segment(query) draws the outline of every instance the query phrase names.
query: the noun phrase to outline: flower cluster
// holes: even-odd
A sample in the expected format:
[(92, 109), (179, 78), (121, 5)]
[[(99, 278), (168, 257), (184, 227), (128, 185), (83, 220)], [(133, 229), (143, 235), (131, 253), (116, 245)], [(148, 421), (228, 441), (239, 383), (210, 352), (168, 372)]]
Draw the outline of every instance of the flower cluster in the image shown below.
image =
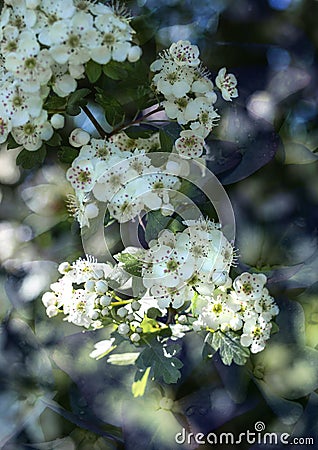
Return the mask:
[(122, 223), (133, 219), (140, 214), (142, 210), (160, 210), (165, 214), (169, 214), (173, 209), (171, 198), (180, 185), (179, 177), (169, 171), (169, 164), (158, 167), (154, 166), (151, 159), (147, 154), (148, 150), (159, 145), (158, 133), (152, 136), (149, 140), (145, 139), (131, 140), (123, 133), (108, 140), (102, 139), (92, 139), (87, 144), (82, 146), (79, 154), (67, 172), (67, 178), (71, 183), (75, 191), (75, 197), (71, 199), (70, 205), (73, 213), (80, 223), (81, 227), (89, 225), (89, 219), (98, 216), (98, 209), (97, 202), (106, 202), (111, 216)]
[[(185, 230), (176, 233), (166, 230), (160, 233), (158, 239), (151, 241), (149, 250), (128, 248), (115, 257), (119, 262), (114, 268), (110, 264), (98, 263), (92, 258), (77, 260), (74, 264), (62, 263), (58, 269), (63, 275), (59, 281), (51, 285), (52, 292), (45, 293), (42, 300), (47, 309), (47, 314), (51, 317), (62, 311), (69, 322), (88, 328), (99, 328), (113, 323), (117, 328), (118, 334), (138, 344), (143, 334), (168, 328), (173, 339), (181, 338), (188, 331), (235, 332), (243, 347), (249, 347), (253, 354), (263, 350), (271, 332), (272, 320), (279, 312), (278, 306), (265, 287), (266, 278), (264, 274), (243, 273), (233, 280), (230, 276), (230, 269), (235, 259), (235, 251), (224, 235), (219, 225), (209, 220), (185, 221)], [(140, 276), (144, 288), (137, 297), (124, 301), (119, 295), (122, 285), (129, 286), (134, 276)], [(112, 282), (115, 278), (118, 284), (114, 291)]]
[(141, 48), (132, 44), (133, 30), (129, 23), (129, 18), (123, 13), (110, 6), (88, 0), (33, 0), (6, 0), (0, 16), (1, 85), (0, 130), (0, 143), (5, 142), (10, 132), (17, 143), (29, 150), (36, 150), (40, 148), (43, 140), (47, 142), (52, 136), (54, 127), (61, 128), (65, 123), (54, 114), (50, 122), (47, 111), (42, 107), (52, 90), (58, 97), (65, 97), (77, 89), (77, 80), (84, 77), (85, 63), (92, 60), (99, 64), (106, 64), (111, 60), (122, 62), (126, 60), (133, 62), (138, 60), (141, 54)]
[(61, 313), (65, 316), (64, 320), (88, 329), (98, 329), (113, 323), (118, 325), (118, 333), (125, 336), (129, 335), (132, 342), (137, 342), (142, 331), (142, 317), (146, 315), (148, 310), (156, 306), (153, 300), (145, 299), (141, 302), (137, 300), (123, 300), (116, 295), (112, 286), (119, 278), (123, 284), (129, 277), (118, 267), (113, 267), (107, 263), (99, 263), (91, 256), (87, 255), (86, 259), (80, 258), (71, 264), (67, 262), (60, 263), (58, 270), (62, 275), (57, 282), (50, 284), (51, 291), (45, 292), (42, 297), (42, 302), (46, 308), (46, 312), (49, 317), (54, 317)]
[(192, 326), (198, 329), (206, 329), (214, 331), (219, 330), (225, 332), (232, 330), (236, 332), (240, 331), (240, 342), (243, 347), (249, 347), (252, 353), (257, 353), (261, 351), (265, 348), (265, 343), (269, 339), (272, 326), (271, 320), (279, 313), (279, 309), (273, 298), (269, 294), (268, 290), (264, 287), (267, 280), (265, 274), (252, 274), (245, 272), (236, 278), (231, 284), (220, 287), (214, 291), (212, 295), (206, 296), (201, 296), (197, 300), (195, 311), (197, 317)]
[[(204, 140), (217, 124), (220, 117), (214, 106), (217, 99), (213, 84), (209, 77), (208, 71), (202, 67), (199, 57), (199, 48), (188, 41), (179, 41), (172, 44), (169, 49), (163, 52), (158, 60), (154, 61), (150, 67), (152, 71), (157, 73), (153, 76), (152, 82), (155, 90), (164, 96), (163, 106), (168, 117), (175, 120), (185, 128), (180, 134), (180, 138), (175, 143), (175, 147), (179, 154), (187, 158), (196, 158), (202, 155), (205, 144)], [(226, 69), (222, 67), (216, 79), (216, 85), (221, 91), (223, 99), (229, 101), (238, 95), (236, 87), (236, 77), (232, 74), (226, 74)]]

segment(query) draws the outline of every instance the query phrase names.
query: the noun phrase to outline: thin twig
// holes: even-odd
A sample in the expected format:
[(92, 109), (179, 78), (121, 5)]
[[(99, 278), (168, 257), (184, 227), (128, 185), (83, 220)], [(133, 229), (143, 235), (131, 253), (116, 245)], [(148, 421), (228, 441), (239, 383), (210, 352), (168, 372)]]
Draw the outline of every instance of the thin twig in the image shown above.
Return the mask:
[(94, 116), (87, 106), (82, 106), (82, 109), (87, 116), (90, 120), (102, 138), (104, 138), (108, 135), (107, 133), (99, 123)]
[(121, 125), (113, 130), (107, 135), (110, 137), (113, 135), (118, 133), (118, 132), (123, 130), (133, 125), (139, 124), (140, 123), (144, 121), (144, 119), (156, 113), (163, 111), (165, 109), (161, 106), (158, 107), (158, 108), (149, 112), (141, 117), (141, 118), (134, 120), (131, 122), (130, 123)]

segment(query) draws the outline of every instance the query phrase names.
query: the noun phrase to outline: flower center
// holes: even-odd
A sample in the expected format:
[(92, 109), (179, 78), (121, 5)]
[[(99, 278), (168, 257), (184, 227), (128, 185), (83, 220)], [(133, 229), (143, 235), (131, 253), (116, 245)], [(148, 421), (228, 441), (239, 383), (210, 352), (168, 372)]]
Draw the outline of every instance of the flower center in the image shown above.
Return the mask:
[(36, 127), (33, 125), (29, 123), (25, 125), (24, 124), (23, 130), (25, 134), (29, 136), (33, 134), (34, 134)]
[(181, 108), (185, 108), (186, 107), (188, 103), (186, 99), (185, 98), (181, 98), (176, 100), (176, 104)]
[(163, 182), (159, 181), (155, 182), (153, 185), (153, 189), (160, 189), (164, 188), (164, 186)]
[(174, 72), (172, 73), (167, 74), (167, 80), (171, 82), (176, 82), (178, 78), (177, 74)]
[(90, 173), (85, 171), (81, 171), (78, 176), (78, 180), (79, 182), (84, 183), (89, 182), (91, 180), (90, 175)]
[(178, 267), (178, 262), (174, 260), (170, 260), (170, 262), (169, 260), (166, 266), (168, 271), (175, 271)]
[(12, 41), (8, 42), (8, 43), (6, 47), (6, 50), (10, 51), (8, 52), (13, 52), (17, 50), (17, 43), (15, 41)]
[(25, 59), (25, 67), (28, 69), (34, 69), (36, 66), (36, 59), (32, 57)]
[(76, 48), (79, 44), (80, 40), (78, 36), (76, 35), (70, 35), (69, 40), (68, 38), (68, 43), (71, 48)]
[(49, 25), (53, 25), (58, 19), (56, 15), (54, 14), (50, 14), (48, 17), (48, 23)]
[(223, 309), (221, 304), (219, 303), (215, 304), (212, 307), (212, 312), (216, 314), (218, 314), (222, 312), (222, 308)]
[(105, 158), (105, 157), (109, 156), (109, 150), (105, 147), (101, 147), (103, 148), (99, 148), (96, 153), (97, 157), (101, 158)]
[(19, 107), (23, 104), (22, 99), (21, 97), (17, 95), (17, 96), (14, 97), (12, 101), (12, 102), (15, 107)]
[(111, 45), (115, 43), (115, 37), (110, 33), (106, 33), (103, 38), (103, 43), (105, 43), (107, 45)]
[(249, 294), (251, 293), (253, 289), (251, 284), (249, 282), (245, 282), (242, 286), (242, 289), (244, 293), (248, 295)]

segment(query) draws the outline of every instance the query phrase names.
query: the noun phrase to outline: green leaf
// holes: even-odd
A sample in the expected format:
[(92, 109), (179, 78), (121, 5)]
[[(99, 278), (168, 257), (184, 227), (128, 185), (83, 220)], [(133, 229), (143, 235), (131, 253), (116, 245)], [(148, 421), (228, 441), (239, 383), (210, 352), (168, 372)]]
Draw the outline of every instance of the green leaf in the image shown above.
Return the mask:
[(231, 365), (232, 361), (239, 365), (244, 365), (249, 357), (250, 353), (248, 349), (244, 347), (240, 344), (240, 337), (231, 331), (224, 333), (219, 331), (209, 333), (206, 337), (205, 342), (212, 347), (215, 351), (219, 351), (220, 356), (222, 361), (225, 365)]
[(7, 139), (6, 142), (7, 146), (7, 150), (19, 148), (17, 147), (20, 147), (20, 144), (16, 143), (16, 142), (12, 136), (11, 134), (10, 134)]
[(136, 276), (140, 276), (141, 274), (142, 264), (142, 260), (139, 259), (138, 256), (132, 254), (127, 252), (126, 252), (116, 255), (116, 259), (124, 265), (124, 269), (129, 273), (132, 275)]
[(106, 93), (100, 88), (96, 88), (97, 92), (95, 99), (97, 103), (101, 105), (104, 110), (106, 119), (108, 123), (112, 126), (122, 123), (125, 117), (125, 114), (122, 106), (115, 97), (113, 97)]
[(145, 238), (148, 243), (153, 239), (157, 239), (159, 232), (165, 229), (168, 229), (174, 232), (180, 231), (186, 228), (177, 220), (168, 216), (164, 216), (158, 211), (151, 211), (147, 213), (147, 221), (145, 234)]
[(65, 98), (50, 95), (44, 104), (44, 109), (48, 110), (46, 111), (64, 110), (65, 107), (67, 102), (67, 99)]
[(138, 40), (140, 45), (142, 45), (149, 41), (153, 37), (154, 37), (156, 33), (159, 28), (160, 24), (159, 15), (155, 12), (152, 13), (138, 16), (133, 19), (130, 24), (138, 34)]
[(124, 130), (125, 134), (130, 138), (132, 139), (136, 139), (141, 138), (146, 139), (152, 136), (158, 130), (154, 129), (144, 128), (140, 126), (132, 126)]
[(90, 60), (86, 65), (85, 69), (88, 79), (91, 82), (89, 83), (93, 83), (97, 82), (100, 77), (102, 73), (102, 66), (92, 60)]
[(87, 104), (87, 100), (84, 98), (86, 97), (90, 94), (91, 90), (87, 88), (84, 88), (77, 90), (68, 97), (66, 110), (67, 114), (72, 115), (76, 115), (80, 114), (81, 110), (81, 106), (85, 106)]
[(53, 135), (49, 141), (46, 141), (46, 143), (48, 146), (55, 147), (59, 147), (61, 143), (62, 139), (60, 135), (60, 134), (55, 131)]
[(148, 346), (140, 354), (136, 362), (137, 367), (144, 370), (149, 367), (152, 368), (154, 379), (162, 379), (166, 383), (176, 383), (181, 376), (180, 368), (183, 366), (182, 362), (171, 354), (175, 354), (176, 350), (181, 347), (174, 345), (170, 352), (168, 347), (164, 347), (161, 343), (154, 339), (150, 343), (147, 342)]
[(44, 160), (46, 155), (46, 147), (44, 143), (39, 150), (33, 151), (29, 151), (25, 149), (22, 150), (19, 154), (16, 161), (17, 165), (21, 165), (24, 169), (31, 169), (37, 165), (41, 164)]
[[(140, 84), (140, 80), (136, 80), (139, 84), (127, 88), (126, 91), (130, 98), (132, 102), (136, 105), (139, 110), (141, 110), (154, 105), (158, 102), (155, 96), (153, 91), (149, 85), (150, 84)], [(147, 70), (149, 73), (149, 69), (147, 66)]]
[(58, 155), (59, 160), (64, 163), (72, 163), (74, 159), (78, 156), (79, 151), (76, 148), (68, 146), (61, 146), (61, 148), (57, 155)]
[(132, 387), (132, 393), (135, 398), (141, 396), (143, 396), (145, 391), (151, 367), (148, 367), (144, 372), (141, 379), (138, 380), (133, 382)]
[(181, 129), (178, 124), (172, 123), (160, 129), (159, 135), (161, 147), (161, 151), (164, 152), (171, 152), (173, 146), (175, 142), (179, 137)]
[(129, 66), (127, 66), (127, 64), (115, 61), (114, 62), (113, 60), (108, 63), (104, 65), (102, 69), (105, 75), (110, 78), (114, 80), (123, 80), (127, 78), (128, 76)]

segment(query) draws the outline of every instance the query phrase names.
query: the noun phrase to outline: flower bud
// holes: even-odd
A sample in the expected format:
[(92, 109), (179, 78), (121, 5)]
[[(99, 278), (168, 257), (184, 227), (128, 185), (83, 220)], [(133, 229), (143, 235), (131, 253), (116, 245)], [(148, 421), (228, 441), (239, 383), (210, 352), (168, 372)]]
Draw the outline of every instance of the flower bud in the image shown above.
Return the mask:
[(141, 307), (140, 302), (136, 301), (133, 301), (131, 305), (131, 306), (134, 311), (138, 311), (140, 308)]
[(128, 61), (131, 62), (135, 62), (139, 60), (141, 56), (142, 52), (141, 48), (137, 46), (132, 46), (129, 51), (128, 54)]
[(95, 282), (93, 280), (89, 280), (85, 282), (85, 290), (88, 292), (94, 292), (95, 288)]
[(103, 295), (100, 299), (100, 304), (103, 306), (109, 306), (112, 300), (111, 297)]
[(118, 333), (122, 335), (127, 335), (129, 333), (130, 329), (129, 325), (125, 323), (121, 323), (118, 327)]
[(46, 312), (47, 316), (50, 318), (54, 317), (55, 316), (59, 313), (59, 311), (57, 307), (53, 305), (51, 305), (47, 307)]
[(64, 262), (59, 265), (58, 270), (60, 273), (64, 275), (65, 274), (71, 269), (71, 265), (67, 262)]
[(98, 216), (99, 210), (98, 208), (94, 203), (90, 203), (85, 206), (85, 213), (88, 219), (90, 219), (94, 218)]
[(51, 125), (52, 125), (54, 129), (60, 129), (64, 127), (65, 123), (65, 119), (63, 115), (59, 114), (54, 114), (51, 118)]
[(102, 294), (106, 293), (108, 289), (108, 285), (106, 281), (98, 280), (95, 285), (95, 289), (97, 293)]
[(126, 308), (124, 307), (122, 307), (117, 310), (117, 314), (122, 318), (126, 316), (128, 312)]
[(42, 297), (42, 301), (45, 307), (54, 306), (55, 306), (57, 302), (57, 298), (55, 294), (51, 292), (45, 292)]
[(131, 341), (136, 343), (137, 342), (140, 340), (140, 335), (137, 333), (133, 333), (130, 337)]
[(74, 147), (80, 147), (87, 144), (90, 140), (90, 134), (80, 128), (77, 128), (73, 130), (69, 138), (69, 140), (70, 144)]

